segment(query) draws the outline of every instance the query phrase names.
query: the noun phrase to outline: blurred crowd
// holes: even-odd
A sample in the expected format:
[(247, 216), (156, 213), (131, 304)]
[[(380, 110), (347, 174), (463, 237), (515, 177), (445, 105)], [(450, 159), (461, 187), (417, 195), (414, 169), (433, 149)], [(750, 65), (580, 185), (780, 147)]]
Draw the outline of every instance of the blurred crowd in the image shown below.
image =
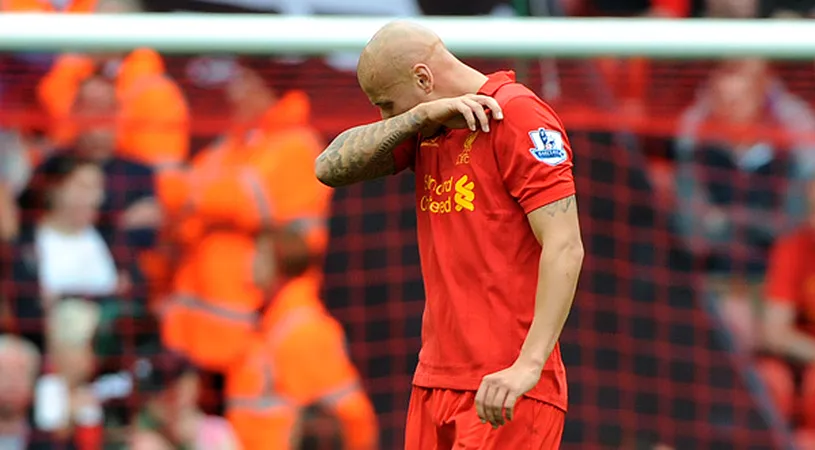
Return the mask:
[[(346, 448), (363, 450), (377, 448), (377, 425), (372, 406), (346, 353), (342, 328), (325, 310), (319, 297), (319, 262), (325, 246), (330, 192), (313, 177), (313, 162), (324, 142), (308, 121), (309, 99), (301, 92), (279, 92), (268, 86), (252, 60), (235, 61), (223, 87), (232, 120), (222, 131), (222, 137), (194, 154), (190, 151), (190, 107), (178, 83), (166, 74), (162, 57), (150, 49), (138, 49), (124, 54), (60, 55), (50, 61), (32, 61), (48, 67), (36, 86), (37, 102), (48, 118), (44, 128), (19, 127), (4, 130), (0, 161), (3, 172), (3, 281), (0, 410), (2, 448), (61, 448), (94, 449), (116, 445), (140, 449), (191, 448), (296, 448), (299, 442), (303, 408), (318, 407), (333, 417)], [(107, 13), (137, 12), (141, 6), (131, 1), (103, 0), (96, 2), (67, 2), (58, 7)], [(19, 11), (56, 6), (35, 2), (4, 2), (4, 7)], [(208, 403), (210, 415), (200, 407)]]
[[(12, 55), (5, 58), (42, 72), (36, 79), (0, 72), (0, 110), (22, 82), (32, 84), (44, 124), (0, 123), (0, 449), (54, 448), (96, 449), (116, 445), (139, 449), (297, 448), (311, 429), (308, 421), (321, 414), (331, 418), (327, 430), (348, 449), (377, 449), (377, 418), (345, 347), (343, 327), (327, 312), (320, 298), (320, 265), (327, 243), (330, 192), (313, 178), (313, 161), (326, 141), (311, 123), (309, 97), (301, 91), (282, 89), (263, 76), (265, 59), (237, 57), (209, 72), (210, 81), (220, 83), (230, 119), (213, 142), (193, 146), (190, 99), (153, 49), (140, 49), (121, 54)], [(674, 235), (698, 258), (714, 311), (730, 329), (736, 352), (750, 355), (778, 414), (796, 431), (803, 447), (815, 448), (815, 121), (812, 100), (792, 91), (765, 60), (742, 59), (717, 63), (675, 124), (670, 153), (655, 156), (644, 150), (654, 188), (671, 208)], [(302, 13), (701, 17), (815, 17), (815, 1), (771, 0), (486, 0), (382, 1), (275, 0), (145, 1), (125, 0), (0, 0), (2, 12), (120, 13), (169, 10)], [(606, 58), (595, 62), (625, 111), (641, 111), (650, 74), (647, 60)]]

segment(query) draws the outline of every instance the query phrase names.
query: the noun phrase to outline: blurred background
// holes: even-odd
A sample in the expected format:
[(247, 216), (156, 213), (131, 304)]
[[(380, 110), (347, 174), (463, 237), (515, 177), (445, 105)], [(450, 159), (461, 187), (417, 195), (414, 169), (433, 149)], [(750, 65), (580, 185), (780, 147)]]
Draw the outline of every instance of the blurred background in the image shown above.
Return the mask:
[[(355, 82), (356, 54), (298, 57), (229, 55), (163, 55), (147, 48), (122, 53), (88, 54), (0, 53), (0, 449), (222, 448), (391, 450), (401, 448), (411, 377), (419, 350), (423, 292), (415, 234), (414, 181), (411, 173), (330, 192), (317, 184), (312, 172), (314, 156), (343, 129), (379, 118)], [(543, 55), (535, 59), (466, 58), (481, 71), (510, 70), (558, 110), (571, 136), (587, 256), (576, 301), (561, 343), (569, 377), (570, 407), (562, 446), (566, 449), (815, 449), (815, 66), (811, 60), (785, 62), (757, 59), (671, 60), (635, 58), (553, 59)], [(815, 18), (815, 0), (115, 0), (0, 0), (2, 15), (23, 12), (75, 13), (222, 13), (411, 16), (426, 15), (774, 19)]]

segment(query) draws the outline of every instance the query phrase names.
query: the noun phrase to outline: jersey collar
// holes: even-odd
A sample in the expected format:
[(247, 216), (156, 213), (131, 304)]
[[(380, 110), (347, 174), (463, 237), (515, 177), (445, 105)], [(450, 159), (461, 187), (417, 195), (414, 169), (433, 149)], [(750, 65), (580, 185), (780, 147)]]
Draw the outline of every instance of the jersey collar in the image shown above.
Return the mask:
[[(487, 75), (488, 79), (482, 86), (477, 93), (481, 95), (493, 96), (500, 88), (508, 84), (515, 83), (516, 80), (514, 71), (500, 71)], [(446, 128), (442, 128), (437, 135), (442, 134), (447, 135), (453, 131), (453, 130)], [(424, 136), (421, 138), (426, 139), (434, 136)]]
[(500, 71), (487, 75), (488, 79), (483, 86), (479, 89), (478, 94), (492, 96), (502, 87), (508, 84), (515, 83), (516, 79), (514, 71)]

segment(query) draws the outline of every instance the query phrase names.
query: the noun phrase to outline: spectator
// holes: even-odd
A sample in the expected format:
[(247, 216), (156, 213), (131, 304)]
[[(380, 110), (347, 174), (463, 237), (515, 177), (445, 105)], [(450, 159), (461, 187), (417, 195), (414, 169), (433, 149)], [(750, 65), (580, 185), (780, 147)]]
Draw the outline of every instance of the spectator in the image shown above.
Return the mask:
[(97, 164), (91, 161), (66, 155), (56, 159), (37, 196), (43, 209), (35, 223), (23, 230), (14, 256), (12, 309), (24, 334), (39, 345), (43, 345), (40, 322), (46, 312), (65, 296), (74, 295), (85, 297), (110, 296), (121, 293), (125, 286), (124, 279), (119, 274), (111, 253), (98, 231), (94, 228), (103, 196), (104, 175)]
[(27, 150), (18, 133), (4, 130), (0, 130), (0, 243), (12, 241), (17, 235), (19, 231), (19, 212), (15, 203), (15, 198), (24, 188), (29, 181), (31, 170), (31, 164)]
[[(166, 345), (188, 357), (201, 369), (220, 374), (240, 361), (246, 348), (245, 342), (257, 331), (254, 319), (244, 322), (222, 319), (216, 311), (230, 310), (239, 314), (261, 310), (266, 302), (266, 293), (256, 289), (244, 289), (233, 298), (234, 292), (224, 292), (252, 279), (245, 266), (252, 257), (253, 240), (270, 227), (287, 227), (294, 231), (292, 240), (307, 241), (307, 245), (297, 246), (300, 258), (289, 258), (309, 261), (313, 255), (322, 255), (327, 241), (327, 220), (330, 192), (313, 177), (314, 159), (323, 146), (318, 134), (310, 125), (310, 99), (301, 91), (277, 92), (260, 69), (264, 61), (244, 60), (226, 86), (232, 121), (230, 128), (223, 137), (195, 157), (187, 170), (174, 177), (160, 176), (159, 193), (171, 225), (178, 259), (172, 291), (176, 294), (203, 298), (204, 308), (188, 302), (174, 302), (162, 317), (162, 327)], [(224, 268), (215, 279), (206, 274), (217, 267)], [(221, 254), (208, 250), (216, 247), (224, 250)]]
[[(696, 253), (705, 258), (708, 272), (734, 284), (762, 278), (765, 268), (767, 251), (778, 234), (796, 223), (804, 211), (799, 202), (802, 187), (801, 180), (806, 165), (804, 157), (813, 151), (812, 134), (815, 129), (815, 118), (805, 103), (784, 89), (780, 81), (772, 77), (765, 62), (758, 60), (737, 60), (723, 63), (716, 71), (694, 105), (684, 114), (677, 144), (677, 192), (679, 203), (676, 225), (681, 234)], [(769, 134), (771, 129), (777, 130), (777, 134)]]
[[(95, 75), (107, 78), (114, 84), (119, 110), (117, 117), (116, 153), (122, 157), (162, 169), (177, 167), (187, 159), (189, 150), (189, 113), (186, 100), (177, 84), (166, 74), (163, 60), (157, 52), (142, 48), (126, 54), (65, 55), (60, 57), (38, 87), (39, 101), (51, 119), (50, 135), (57, 146), (70, 145), (74, 140), (76, 132), (71, 125), (71, 109), (82, 81)], [(154, 247), (156, 234), (142, 225), (154, 223), (158, 218), (156, 210), (148, 201), (122, 216), (123, 224), (132, 229), (127, 234), (132, 245), (138, 250), (139, 268), (150, 281), (147, 285), (149, 299), (158, 298), (167, 291), (173, 259), (173, 250)], [(122, 13), (142, 11), (138, 0), (100, 0), (96, 11), (108, 13)], [(127, 192), (121, 180), (118, 187), (118, 192)], [(114, 245), (116, 251), (124, 246)], [(148, 186), (145, 182), (138, 186)], [(123, 256), (117, 253), (117, 259)]]
[[(166, 199), (188, 199), (189, 225), (185, 249), (176, 279), (176, 295), (161, 319), (165, 344), (185, 355), (202, 368), (225, 376), (228, 417), (245, 449), (286, 448), (300, 435), (295, 427), (303, 406), (319, 403), (336, 416), (343, 429), (346, 448), (366, 450), (376, 447), (377, 425), (371, 404), (359, 383), (359, 378), (343, 347), (343, 329), (327, 314), (319, 298), (319, 271), (315, 256), (322, 255), (326, 244), (326, 220), (331, 193), (313, 177), (313, 162), (322, 145), (308, 123), (309, 101), (302, 92), (279, 93), (271, 87), (253, 61), (244, 60), (227, 86), (228, 98), (233, 109), (233, 126), (223, 140), (196, 157), (185, 184), (179, 181), (176, 191), (167, 191)], [(272, 393), (263, 388), (268, 366), (277, 368)], [(283, 400), (281, 408), (257, 408), (265, 402)]]
[[(168, 213), (183, 215), (175, 230), (182, 250), (175, 291), (186, 294), (194, 293), (219, 302), (226, 298), (216, 283), (240, 283), (249, 276), (242, 261), (247, 256), (245, 243), (227, 233), (209, 233), (213, 230), (232, 230), (253, 239), (261, 232), (273, 226), (288, 227), (295, 231), (291, 238), (308, 242), (301, 247), (302, 259), (308, 261), (312, 255), (322, 255), (327, 239), (327, 217), (330, 192), (313, 177), (313, 160), (323, 147), (315, 131), (308, 124), (311, 103), (304, 93), (296, 91), (279, 94), (268, 85), (260, 72), (244, 62), (227, 86), (227, 94), (232, 107), (233, 124), (226, 136), (196, 156), (188, 172), (172, 182), (165, 176), (160, 195)], [(254, 332), (255, 325), (221, 320), (217, 314), (185, 314), (187, 308), (196, 309), (194, 305), (177, 306), (173, 313), (164, 316), (164, 329), (192, 329), (200, 326), (221, 331), (213, 334), (187, 333), (183, 340), (166, 344), (183, 353), (201, 368), (218, 372), (228, 369), (246, 347), (240, 343)], [(263, 294), (251, 293), (248, 305), (238, 307), (238, 300), (230, 299), (213, 310), (258, 311), (265, 300)], [(237, 269), (223, 273), (219, 280), (194, 281), (203, 277), (191, 267), (209, 268), (225, 264)], [(205, 250), (213, 245), (226, 246), (229, 252), (220, 254)], [(201, 254), (212, 260), (203, 262)], [(168, 335), (183, 337), (172, 331)], [(183, 325), (187, 320), (196, 323)]]
[[(70, 125), (70, 113), (82, 81), (96, 75), (107, 77), (115, 83), (116, 95), (120, 105), (120, 128), (117, 149), (120, 155), (155, 166), (181, 163), (187, 158), (189, 143), (189, 114), (186, 102), (180, 89), (166, 74), (163, 62), (158, 53), (149, 49), (137, 49), (126, 55), (103, 54), (83, 55), (64, 55), (60, 57), (38, 87), (38, 98), (52, 120), (51, 136), (57, 146), (70, 145), (76, 133)], [(100, 0), (96, 10), (105, 13), (122, 13), (141, 11), (138, 0)]]
[[(253, 286), (243, 290), (274, 292), (260, 318), (261, 322), (255, 339), (247, 344), (244, 358), (228, 370), (226, 375), (227, 417), (234, 427), (245, 450), (269, 448), (295, 449), (309, 426), (300, 427), (308, 416), (305, 407), (313, 406), (334, 418), (339, 439), (347, 450), (371, 450), (377, 447), (378, 425), (373, 407), (363, 388), (358, 372), (351, 361), (344, 345), (345, 337), (343, 328), (326, 310), (321, 301), (318, 288), (308, 274), (308, 267), (300, 267), (296, 273), (290, 264), (285, 263), (291, 239), (282, 234), (277, 234), (255, 248)], [(267, 401), (279, 404), (277, 408), (262, 408)], [(272, 367), (274, 371), (273, 384), (266, 385)], [(210, 245), (207, 251), (218, 252), (218, 247)], [(240, 297), (246, 298), (246, 293), (232, 291)]]
[(74, 446), (78, 450), (101, 450), (103, 413), (101, 403), (94, 394), (91, 383), (96, 370), (96, 360), (93, 350), (93, 341), (100, 319), (100, 309), (94, 302), (76, 299), (66, 299), (53, 306), (46, 320), (47, 373), (38, 380), (34, 414), (35, 423), (39, 429), (50, 434), (52, 442), (59, 442)]
[[(46, 73), (53, 60), (53, 54), (31, 52), (0, 55), (0, 85), (0, 98), (4, 92), (10, 97), (16, 100), (22, 99), (16, 95), (21, 92), (27, 92), (31, 89), (26, 80), (38, 79)], [(96, 7), (97, 0), (0, 0), (0, 13), (4, 14), (15, 13), (91, 13)], [(24, 94), (21, 98), (28, 100)]]
[(0, 333), (9, 327), (11, 316), (8, 306), (7, 295), (7, 283), (3, 282), (9, 279), (9, 271), (12, 260), (10, 252), (13, 243), (19, 235), (20, 227), (20, 212), (15, 200), (18, 194), (29, 180), (30, 166), (25, 148), (18, 134), (0, 129)]
[[(98, 227), (108, 245), (114, 250), (116, 258), (121, 264), (128, 264), (131, 251), (138, 252), (151, 248), (155, 243), (157, 230), (162, 220), (161, 209), (154, 197), (154, 184), (153, 171), (149, 166), (116, 154), (115, 118), (117, 107), (115, 88), (112, 82), (100, 76), (92, 76), (80, 84), (72, 111), (73, 122), (76, 127), (77, 136), (73, 146), (66, 149), (58, 150), (57, 155), (68, 153), (99, 163), (105, 174), (105, 195)], [(34, 183), (22, 197), (20, 202), (24, 210), (30, 210), (34, 204), (33, 194), (37, 189), (38, 175), (51, 171), (60, 158), (52, 157), (42, 163), (35, 173)]]
[(197, 403), (199, 396), (199, 380), (196, 370), (183, 358), (173, 353), (161, 352), (154, 357), (139, 359), (132, 370), (138, 395), (146, 401), (136, 417), (135, 428), (131, 442), (131, 448), (138, 450), (150, 450), (180, 448), (193, 448), (197, 450), (226, 450), (238, 448), (236, 439), (229, 424), (224, 419), (213, 416), (206, 416), (199, 408)]
[(792, 419), (795, 412), (800, 414), (800, 423), (804, 429), (815, 432), (815, 178), (809, 183), (808, 196), (810, 209), (808, 222), (796, 231), (780, 239), (774, 247), (771, 255), (767, 280), (767, 300), (764, 323), (765, 348), (773, 357), (761, 361), (759, 366), (777, 406), (786, 417)]
[(0, 448), (4, 450), (22, 450), (27, 448), (29, 439), (29, 427), (28, 420), (30, 406), (34, 390), (34, 384), (39, 372), (40, 364), (40, 355), (35, 346), (28, 341), (12, 335), (0, 335)]
[(51, 371), (65, 380), (66, 384), (72, 389), (84, 386), (91, 382), (95, 371), (95, 361), (93, 349), (93, 339), (99, 326), (100, 312), (98, 305), (86, 300), (71, 298), (62, 301), (50, 311), (46, 324), (47, 356)]

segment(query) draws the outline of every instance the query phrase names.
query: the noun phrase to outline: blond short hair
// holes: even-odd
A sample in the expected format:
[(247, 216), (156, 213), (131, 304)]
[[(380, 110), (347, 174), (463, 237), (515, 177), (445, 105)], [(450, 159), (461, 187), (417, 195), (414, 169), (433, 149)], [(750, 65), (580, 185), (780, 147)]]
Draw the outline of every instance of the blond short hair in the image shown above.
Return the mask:
[(86, 300), (76, 299), (66, 299), (56, 303), (47, 320), (47, 332), (51, 343), (60, 346), (85, 346), (90, 345), (99, 325), (100, 317), (100, 309), (97, 304)]

